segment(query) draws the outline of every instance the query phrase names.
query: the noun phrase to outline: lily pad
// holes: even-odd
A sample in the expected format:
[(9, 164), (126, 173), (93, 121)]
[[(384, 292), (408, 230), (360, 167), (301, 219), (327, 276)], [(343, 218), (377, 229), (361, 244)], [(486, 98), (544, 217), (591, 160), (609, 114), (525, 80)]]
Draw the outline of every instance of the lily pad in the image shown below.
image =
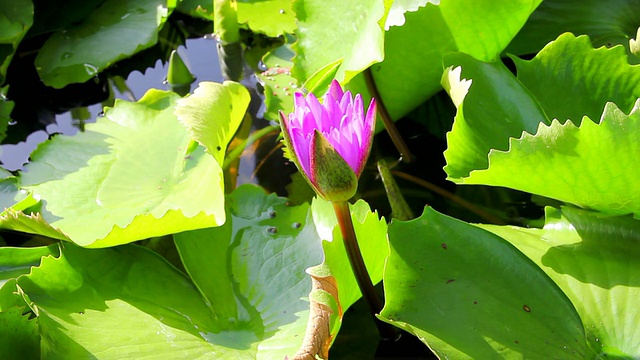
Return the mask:
[(470, 359), (513, 358), (543, 358), (586, 359), (594, 355), (587, 345), (581, 320), (573, 306), (557, 285), (533, 262), (501, 238), (489, 232), (438, 213), (427, 207), (420, 218), (407, 222), (394, 221), (389, 228), (391, 251), (384, 275), (386, 302), (381, 318), (414, 334), (443, 358)]
[(270, 37), (276, 37), (288, 33), (293, 33), (296, 28), (296, 19), (295, 14), (292, 10), (292, 0), (241, 0), (237, 2), (238, 20), (239, 24), (246, 24), (252, 32), (262, 33)]
[(572, 302), (581, 318), (589, 345), (597, 358), (636, 358), (640, 353), (640, 345), (637, 340), (640, 336), (640, 329), (637, 325), (640, 321), (640, 314), (636, 310), (640, 304), (640, 265), (637, 260), (640, 255), (640, 221), (634, 219), (630, 216), (612, 216), (566, 207), (561, 209), (547, 208), (545, 225), (543, 229), (531, 229), (483, 225), (482, 227), (502, 237), (515, 246), (532, 260), (554, 280)]
[(57, 136), (37, 149), (32, 155), (32, 161), (20, 176), (21, 186), (43, 201), (41, 214), (30, 216), (17, 214), (0, 218), (0, 226), (39, 234), (44, 221), (64, 235), (55, 238), (68, 238), (82, 246), (95, 247), (113, 246), (150, 237), (223, 224), (225, 218), (222, 174), (221, 165), (201, 147), (190, 148), (191, 139), (186, 130), (178, 121), (173, 113), (178, 96), (169, 92), (151, 90), (137, 103), (117, 101), (114, 107), (106, 109), (104, 118), (99, 118), (95, 124), (87, 124), (85, 132), (72, 136)]
[(71, 83), (81, 83), (90, 79), (113, 64), (155, 44), (160, 30), (175, 6), (176, 0), (136, 0), (130, 1), (106, 0), (79, 24), (72, 27), (55, 32), (44, 44), (36, 57), (35, 64), (41, 79), (47, 85), (56, 88), (61, 88)]

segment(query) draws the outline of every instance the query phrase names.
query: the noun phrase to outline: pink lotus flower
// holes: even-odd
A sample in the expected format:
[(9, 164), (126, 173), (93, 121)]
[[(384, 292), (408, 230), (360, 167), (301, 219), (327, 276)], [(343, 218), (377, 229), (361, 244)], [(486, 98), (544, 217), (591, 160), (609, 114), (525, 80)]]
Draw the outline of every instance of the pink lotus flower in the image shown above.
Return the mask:
[(304, 95), (300, 93), (295, 93), (294, 104), (294, 112), (287, 117), (280, 111), (281, 124), (289, 154), (316, 192), (324, 198), (331, 201), (345, 201), (355, 194), (358, 178), (362, 172), (370, 151), (376, 116), (376, 108), (375, 99), (372, 99), (365, 117), (361, 95), (357, 94), (354, 99), (349, 91), (344, 93), (338, 82), (334, 79), (321, 104), (313, 94)]

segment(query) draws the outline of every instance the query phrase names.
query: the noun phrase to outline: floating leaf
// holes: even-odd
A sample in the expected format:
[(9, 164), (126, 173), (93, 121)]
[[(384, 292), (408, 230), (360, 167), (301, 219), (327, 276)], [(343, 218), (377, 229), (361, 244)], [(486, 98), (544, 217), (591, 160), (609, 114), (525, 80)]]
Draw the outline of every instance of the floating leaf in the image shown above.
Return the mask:
[(381, 318), (414, 334), (433, 349), (440, 358), (476, 359), (536, 357), (541, 358), (583, 359), (594, 356), (587, 346), (581, 321), (570, 301), (540, 268), (504, 240), (489, 232), (438, 213), (427, 207), (421, 218), (407, 222), (394, 221), (389, 228), (389, 238), (391, 249), (384, 276), (386, 303)]
[(257, 75), (261, 80), (264, 87), (265, 104), (266, 108), (264, 118), (275, 121), (279, 121), (278, 112), (281, 110), (287, 113), (293, 112), (293, 95), (298, 89), (297, 80), (291, 76), (291, 68), (293, 64), (291, 60), (294, 54), (289, 45), (285, 44), (266, 54), (262, 59), (262, 61), (266, 69)]
[(178, 97), (173, 93), (151, 90), (137, 103), (119, 101), (94, 124), (87, 124), (85, 132), (72, 136), (57, 136), (39, 147), (32, 155), (32, 161), (21, 175), (22, 187), (32, 192), (33, 196), (44, 200), (41, 218), (21, 216), (0, 218), (0, 227), (35, 233), (40, 233), (42, 219), (79, 245), (93, 247), (112, 246), (146, 238), (193, 229), (221, 225), (225, 220), (222, 171), (216, 160), (200, 147), (190, 150), (191, 140), (183, 126), (178, 122), (173, 112)]
[(175, 6), (175, 0), (136, 0), (123, 2), (119, 0), (106, 0), (79, 24), (67, 29), (56, 31), (43, 45), (35, 61), (40, 77), (46, 85), (57, 88), (61, 88), (71, 83), (82, 83), (92, 78), (98, 73), (115, 63), (155, 44), (158, 36), (158, 32)]
[(640, 321), (640, 314), (637, 310), (640, 297), (640, 264), (637, 260), (640, 256), (640, 221), (634, 219), (630, 216), (609, 216), (563, 206), (562, 210), (546, 208), (546, 221), (543, 229), (532, 229), (483, 225), (482, 227), (504, 238), (526, 255), (551, 277), (571, 300), (583, 322), (587, 341), (595, 353), (591, 358), (635, 358), (640, 352), (640, 329), (637, 325)]
[(616, 214), (633, 213), (640, 217), (640, 184), (638, 177), (637, 165), (640, 161), (640, 145), (637, 140), (640, 136), (640, 100), (629, 115), (624, 114), (614, 103), (608, 103), (598, 124), (585, 117), (579, 127), (568, 121), (564, 125), (555, 120), (551, 125), (541, 125), (535, 135), (525, 134), (519, 139), (511, 139), (508, 152), (492, 150), (489, 155), (489, 169), (473, 171), (463, 183), (502, 186), (524, 191), (571, 203), (583, 207)]
[(250, 101), (250, 94), (243, 85), (226, 80), (223, 84), (208, 82), (201, 82), (198, 87), (191, 96), (179, 100), (175, 110), (176, 115), (190, 133), (192, 138), (202, 145), (218, 162), (222, 167), (227, 145), (237, 130), (244, 116)]

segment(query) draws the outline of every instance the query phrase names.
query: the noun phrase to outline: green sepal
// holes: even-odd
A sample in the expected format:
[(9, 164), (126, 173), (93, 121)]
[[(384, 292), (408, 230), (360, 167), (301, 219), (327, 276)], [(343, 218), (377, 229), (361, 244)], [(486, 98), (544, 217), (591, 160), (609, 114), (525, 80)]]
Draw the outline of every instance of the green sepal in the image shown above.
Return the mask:
[(310, 182), (312, 186), (320, 196), (326, 200), (333, 202), (339, 202), (348, 201), (356, 192), (358, 183), (355, 173), (342, 157), (317, 129), (315, 130), (313, 138), (310, 145), (312, 149), (310, 156)]

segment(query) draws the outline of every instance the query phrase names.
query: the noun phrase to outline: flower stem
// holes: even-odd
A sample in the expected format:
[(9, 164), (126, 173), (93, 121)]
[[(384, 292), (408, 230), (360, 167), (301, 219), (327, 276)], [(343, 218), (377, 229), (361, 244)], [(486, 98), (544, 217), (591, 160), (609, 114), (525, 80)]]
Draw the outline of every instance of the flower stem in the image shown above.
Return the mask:
[(384, 103), (381, 97), (372, 74), (371, 68), (367, 68), (364, 72), (365, 82), (370, 93), (376, 100), (378, 112), (393, 143), (396, 147), (403, 161), (409, 163), (413, 161), (413, 157), (410, 152), (408, 147), (404, 141), (397, 128), (392, 120)]
[(373, 284), (366, 268), (357, 240), (352, 220), (348, 202), (334, 202), (333, 205), (341, 231), (344, 243), (351, 267), (354, 274), (360, 290), (369, 308), (380, 335), (382, 339), (389, 340), (396, 340), (399, 334), (393, 326), (377, 319), (375, 315), (380, 313), (383, 307), (383, 303), (377, 295)]

